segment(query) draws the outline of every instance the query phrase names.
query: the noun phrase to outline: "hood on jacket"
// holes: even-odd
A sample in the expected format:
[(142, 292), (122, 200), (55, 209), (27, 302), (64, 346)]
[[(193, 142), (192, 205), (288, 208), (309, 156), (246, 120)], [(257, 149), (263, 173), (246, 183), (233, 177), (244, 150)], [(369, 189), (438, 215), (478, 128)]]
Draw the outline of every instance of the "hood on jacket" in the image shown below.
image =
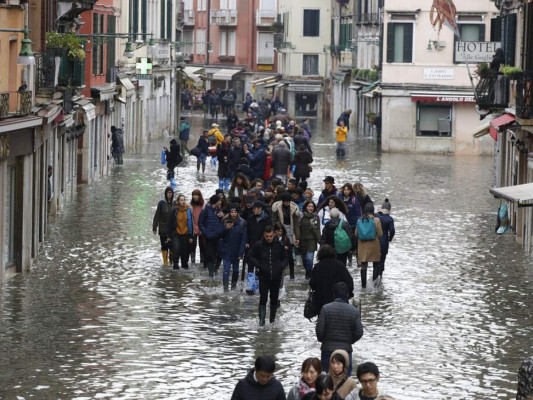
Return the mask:
[(171, 197), (170, 202), (172, 202), (174, 194), (174, 190), (170, 187), (167, 187), (164, 192), (164, 197), (165, 201), (169, 201), (167, 199), (167, 193), (170, 192), (172, 193), (172, 199)]
[(337, 350), (333, 351), (329, 359), (330, 363), (334, 355), (338, 354), (340, 355), (344, 358), (345, 362), (344, 374), (346, 374), (349, 367), (349, 356), (347, 351), (340, 349)]

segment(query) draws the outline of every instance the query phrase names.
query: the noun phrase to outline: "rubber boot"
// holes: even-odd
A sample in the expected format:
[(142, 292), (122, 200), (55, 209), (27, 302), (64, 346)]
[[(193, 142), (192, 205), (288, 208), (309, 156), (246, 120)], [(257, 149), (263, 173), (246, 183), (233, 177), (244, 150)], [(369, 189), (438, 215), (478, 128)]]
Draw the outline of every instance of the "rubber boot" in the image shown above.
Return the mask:
[(231, 284), (231, 288), (232, 290), (236, 289), (237, 284), (238, 280), (239, 273), (237, 272), (233, 272), (232, 275)]
[(229, 282), (227, 281), (223, 281), (223, 284), (224, 292), (228, 292), (229, 290)]
[(162, 250), (162, 254), (163, 264), (166, 268), (169, 265), (168, 260), (168, 251), (166, 250)]
[(266, 305), (259, 305), (259, 326), (263, 326), (265, 325), (266, 309)]
[(275, 322), (276, 315), (277, 309), (277, 307), (273, 307), (271, 304), (270, 311), (270, 319), (269, 319), (271, 324)]
[(214, 264), (210, 263), (208, 263), (207, 266), (209, 274), (209, 277), (212, 278), (214, 277)]
[(366, 288), (367, 274), (367, 270), (365, 267), (364, 269), (362, 268), (360, 272), (361, 278), (361, 284), (362, 288)]

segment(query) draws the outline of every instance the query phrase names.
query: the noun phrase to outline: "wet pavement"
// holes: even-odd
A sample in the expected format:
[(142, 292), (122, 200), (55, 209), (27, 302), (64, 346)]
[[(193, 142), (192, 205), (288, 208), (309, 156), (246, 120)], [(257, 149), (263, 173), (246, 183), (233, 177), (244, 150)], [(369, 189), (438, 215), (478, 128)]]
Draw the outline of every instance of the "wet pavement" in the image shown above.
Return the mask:
[[(164, 167), (158, 164), (162, 141), (149, 144), (141, 155), (125, 155), (124, 167), (116, 167), (98, 183), (80, 187), (65, 211), (51, 223), (50, 233), (31, 272), (9, 280), (0, 289), (0, 399), (229, 399), (237, 379), (243, 377), (257, 355), (275, 355), (278, 367), (276, 374), (287, 390), (297, 381), (301, 362), (308, 356), (319, 356), (320, 344), (315, 340), (314, 325), (302, 316), (307, 289), (302, 266), (295, 281), (286, 281), (286, 293), (276, 323), (260, 329), (257, 325), (258, 296), (248, 296), (240, 289), (223, 294), (221, 279), (210, 279), (204, 269), (196, 265), (188, 271), (173, 271), (160, 265), (159, 238), (151, 233), (152, 216), (167, 184)], [(388, 196), (398, 232), (390, 247), (382, 288), (360, 290), (358, 270), (351, 268), (356, 284), (356, 297), (361, 299), (365, 334), (354, 347), (354, 362), (374, 361), (382, 370), (381, 386), (398, 399), (514, 399), (518, 366), (525, 357), (533, 354), (533, 261), (515, 243), (511, 234), (500, 236), (493, 234), (498, 202), (487, 192), (493, 181), (493, 158), (379, 153), (373, 140), (361, 139), (351, 142), (346, 160), (336, 161), (332, 132), (326, 129), (313, 135), (315, 163), (310, 185), (318, 194), (324, 175), (334, 175), (339, 187), (345, 182), (363, 181), (378, 206)], [(207, 198), (217, 188), (215, 171), (208, 167), (205, 177), (197, 176), (192, 158), (178, 172), (178, 191), (189, 195), (198, 186)]]

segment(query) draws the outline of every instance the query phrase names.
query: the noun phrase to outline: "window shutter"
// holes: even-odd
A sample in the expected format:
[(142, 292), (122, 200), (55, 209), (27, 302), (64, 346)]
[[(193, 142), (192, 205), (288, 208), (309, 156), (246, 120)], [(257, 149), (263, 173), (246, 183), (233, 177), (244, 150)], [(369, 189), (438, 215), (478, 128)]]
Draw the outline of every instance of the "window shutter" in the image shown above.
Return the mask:
[(410, 63), (413, 61), (412, 58), (413, 36), (413, 24), (408, 23), (410, 24), (404, 24), (405, 29), (404, 32), (404, 44), (403, 59), (402, 61), (406, 63)]
[(482, 25), (479, 25), (479, 41), (485, 41), (485, 34), (486, 26), (484, 24), (480, 24)]
[(387, 54), (387, 63), (392, 63), (394, 60), (394, 30), (395, 24), (393, 23), (388, 23), (387, 26), (387, 50), (386, 48)]
[(516, 14), (511, 14), (503, 17), (502, 32), (502, 46), (504, 50), (504, 54), (505, 64), (514, 66), (515, 62), (515, 54), (516, 32)]
[(490, 40), (496, 42), (501, 41), (501, 29), (502, 21), (500, 16), (491, 19), (491, 31)]

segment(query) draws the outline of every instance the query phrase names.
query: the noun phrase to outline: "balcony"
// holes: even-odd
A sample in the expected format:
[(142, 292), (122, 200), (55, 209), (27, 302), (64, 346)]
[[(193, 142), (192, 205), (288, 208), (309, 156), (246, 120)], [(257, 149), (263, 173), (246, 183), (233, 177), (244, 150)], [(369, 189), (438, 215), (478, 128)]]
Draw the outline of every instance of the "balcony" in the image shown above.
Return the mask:
[(274, 10), (257, 10), (256, 17), (256, 26), (259, 27), (269, 27), (269, 28), (273, 25), (277, 18), (277, 12)]
[(516, 81), (516, 114), (518, 118), (525, 119), (533, 119), (533, 71), (525, 71), (520, 75)]
[(295, 45), (294, 47), (291, 42), (286, 41), (287, 37), (282, 33), (275, 33), (274, 36), (274, 46), (277, 50), (282, 52), (289, 49), (295, 49)]
[(368, 24), (379, 24), (380, 22), (380, 14), (378, 13), (362, 13), (356, 15), (356, 23), (361, 25)]
[(195, 14), (194, 10), (183, 10), (183, 25), (186, 26), (194, 26), (195, 24)]
[(210, 22), (212, 25), (225, 26), (237, 26), (237, 9), (220, 9), (218, 10), (211, 10), (210, 15)]
[(508, 106), (509, 96), (509, 79), (505, 76), (492, 71), (490, 71), (486, 76), (481, 77), (475, 89), (476, 97), (476, 104), (482, 109), (489, 110), (489, 111), (497, 109), (504, 109)]
[[(60, 49), (52, 48), (43, 53), (35, 53), (36, 65), (36, 77), (35, 82), (37, 91), (51, 91), (55, 90), (55, 86), (65, 86), (80, 87), (84, 85), (84, 76), (85, 60), (74, 60), (68, 57), (65, 49)], [(60, 63), (58, 81), (54, 83), (55, 71), (55, 60), (57, 56)]]
[(25, 91), (20, 93), (16, 92), (15, 94), (17, 97), (16, 108), (11, 109), (10, 105), (10, 101), (11, 95), (9, 92), (0, 92), (0, 119), (4, 119), (13, 116), (25, 116), (29, 114), (31, 110), (32, 106), (32, 91)]

